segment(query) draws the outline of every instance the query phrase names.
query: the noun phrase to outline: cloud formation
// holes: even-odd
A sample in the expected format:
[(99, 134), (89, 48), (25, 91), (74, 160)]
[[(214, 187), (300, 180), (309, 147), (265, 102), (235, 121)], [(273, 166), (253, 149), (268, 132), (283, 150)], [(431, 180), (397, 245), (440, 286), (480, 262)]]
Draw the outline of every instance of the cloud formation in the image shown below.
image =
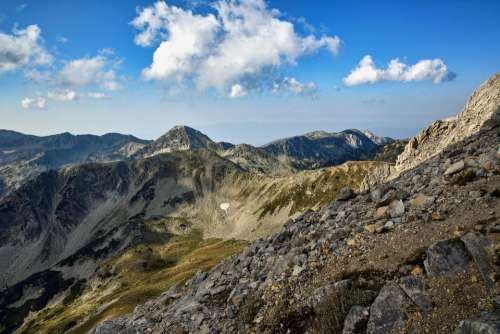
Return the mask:
[(337, 54), (341, 42), (338, 36), (325, 36), (318, 37), (312, 34), (301, 36), (295, 31), (293, 23), (282, 18), (278, 10), (268, 8), (264, 0), (217, 0), (212, 7), (213, 13), (199, 14), (175, 6), (171, 6), (162, 1), (138, 11), (138, 16), (130, 23), (140, 31), (135, 38), (135, 44), (145, 47), (159, 44), (154, 52), (152, 64), (142, 71), (143, 79), (164, 81), (180, 85), (184, 81), (189, 80), (201, 91), (212, 88), (233, 98), (236, 93), (248, 90), (247, 84), (251, 81), (261, 81), (266, 70), (296, 65), (299, 58), (324, 48), (332, 54)]
[(230, 98), (239, 98), (248, 95), (248, 93), (244, 87), (239, 84), (234, 84), (231, 88), (229, 95)]
[(51, 91), (47, 93), (48, 98), (52, 100), (63, 102), (75, 101), (78, 97), (78, 93), (73, 90), (67, 89), (65, 90), (55, 91)]
[(92, 85), (96, 85), (104, 89), (111, 91), (119, 90), (122, 86), (117, 79), (115, 70), (107, 58), (103, 55), (98, 55), (94, 57), (86, 57), (69, 61), (68, 61), (56, 75), (55, 79), (59, 86), (80, 87)]
[(21, 101), (21, 105), (23, 109), (37, 109), (41, 110), (46, 108), (46, 99), (42, 97), (28, 98), (29, 97), (25, 98)]
[(48, 65), (52, 63), (53, 59), (52, 55), (44, 48), (40, 28), (36, 25), (31, 25), (23, 29), (14, 29), (12, 34), (8, 34), (0, 32), (0, 73), (14, 71), (25, 66)]
[(317, 86), (314, 82), (310, 82), (304, 83), (301, 82), (295, 78), (291, 77), (286, 77), (280, 82), (278, 82), (273, 85), (273, 92), (278, 93), (284, 92), (289, 93), (296, 95), (307, 96), (314, 96), (317, 92)]
[(456, 77), (456, 74), (450, 71), (445, 63), (439, 58), (428, 60), (430, 59), (421, 60), (413, 65), (407, 65), (399, 61), (398, 58), (391, 60), (386, 69), (377, 68), (371, 56), (367, 55), (362, 58), (359, 64), (343, 81), (346, 86), (354, 86), (364, 84), (373, 84), (382, 81), (398, 81), (405, 82), (427, 80), (431, 80), (434, 84), (452, 80)]

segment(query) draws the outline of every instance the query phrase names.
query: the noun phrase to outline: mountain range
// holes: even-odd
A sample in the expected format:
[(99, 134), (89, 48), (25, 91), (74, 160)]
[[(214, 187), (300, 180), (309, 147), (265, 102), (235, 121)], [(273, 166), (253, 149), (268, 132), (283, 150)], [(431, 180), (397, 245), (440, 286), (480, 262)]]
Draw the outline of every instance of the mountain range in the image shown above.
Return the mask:
[[(261, 147), (212, 141), (208, 136), (187, 126), (177, 126), (153, 142), (124, 135), (74, 136), (69, 133), (41, 138), (9, 131), (0, 132), (0, 176), (5, 184), (0, 206), (0, 332), (35, 333), (218, 333), (303, 333), (312, 327), (315, 333), (335, 332), (372, 334), (384, 333), (432, 311), (436, 316), (417, 323), (424, 332), (437, 332), (432, 319), (439, 319), (447, 326), (457, 326), (459, 320), (474, 319), (479, 301), (490, 300), (485, 291), (496, 290), (495, 247), (500, 210), (498, 195), (500, 156), (499, 147), (500, 75), (494, 76), (473, 94), (462, 112), (453, 119), (435, 122), (407, 143), (356, 130), (331, 133), (320, 131), (274, 141)], [(450, 290), (450, 296), (458, 299), (464, 286), (472, 297), (458, 313), (451, 302), (440, 302), (440, 291)], [(457, 267), (465, 273), (456, 284), (447, 280)]]
[(316, 132), (279, 140), (262, 147), (255, 147), (245, 144), (216, 143), (203, 133), (187, 126), (176, 126), (154, 141), (142, 140), (130, 135), (112, 133), (101, 136), (89, 135), (74, 135), (67, 133), (43, 137), (34, 136), (6, 130), (0, 130), (0, 197), (17, 188), (25, 181), (32, 179), (44, 171), (88, 162), (107, 162), (131, 159), (147, 158), (159, 154), (198, 149), (208, 149), (250, 171), (273, 175), (282, 175), (299, 170), (337, 165), (346, 161), (363, 160), (371, 158), (386, 145), (395, 140), (375, 136), (369, 132), (363, 132), (356, 130), (348, 130), (338, 133)]

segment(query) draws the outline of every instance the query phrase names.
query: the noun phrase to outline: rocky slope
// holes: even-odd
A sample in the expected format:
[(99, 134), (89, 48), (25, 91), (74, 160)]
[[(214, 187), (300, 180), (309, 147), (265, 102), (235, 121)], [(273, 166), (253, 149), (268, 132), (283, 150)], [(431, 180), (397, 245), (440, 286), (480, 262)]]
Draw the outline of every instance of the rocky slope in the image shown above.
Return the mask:
[(26, 181), (35, 177), (44, 171), (51, 169), (57, 169), (67, 165), (73, 165), (88, 162), (99, 162), (120, 160), (128, 157), (149, 142), (132, 136), (110, 133), (102, 136), (86, 135), (74, 135), (66, 133), (51, 136), (41, 137), (5, 130), (0, 130), (0, 197), (10, 191), (16, 189)]
[[(405, 158), (407, 168), (392, 180), (377, 184), (359, 193), (344, 189), (338, 199), (316, 211), (310, 211), (288, 222), (280, 232), (255, 242), (239, 254), (229, 258), (207, 272), (200, 272), (184, 284), (176, 285), (157, 298), (138, 307), (128, 316), (102, 323), (93, 330), (94, 334), (121, 333), (333, 333), (498, 333), (500, 329), (499, 276), (500, 250), (500, 161), (498, 103), (491, 106), (489, 117), (481, 117), (483, 109), (500, 90), (500, 78), (497, 74), (474, 94), (478, 99), (473, 97), (460, 117), (462, 121), (455, 131), (445, 133), (446, 137), (433, 136), (436, 141), (448, 141), (448, 137), (462, 138), (446, 146), (436, 145), (434, 153), (429, 147), (423, 159), (420, 154)], [(463, 129), (470, 129), (469, 136), (462, 136)]]
[[(252, 240), (272, 234), (281, 228), (286, 220), (310, 208), (317, 208), (333, 200), (344, 186), (357, 187), (368, 173), (381, 164), (374, 162), (357, 162), (315, 171), (306, 171), (279, 177), (250, 173), (210, 150), (193, 149), (185, 151), (154, 155), (150, 158), (100, 164), (87, 164), (48, 171), (43, 173), (0, 201), (0, 271), (3, 289), (0, 299), (0, 321), (7, 333), (21, 326), (21, 332), (49, 333), (73, 328), (75, 333), (112, 315), (117, 316), (131, 311), (136, 304), (145, 301), (175, 283), (184, 281), (198, 269), (206, 270), (223, 258), (241, 249), (245, 242), (232, 240)], [(150, 275), (157, 277), (161, 281), (151, 280)], [(125, 288), (131, 285), (136, 289)]]
[(481, 129), (494, 126), (498, 121), (500, 105), (500, 91), (498, 87), (500, 79), (500, 74), (495, 74), (473, 93), (468, 100), (463, 110), (457, 115), (448, 119), (436, 121), (413, 138), (405, 148), (404, 152), (398, 157), (396, 168), (397, 173), (413, 167), (441, 152), (448, 146), (455, 143), (460, 142), (476, 133)]

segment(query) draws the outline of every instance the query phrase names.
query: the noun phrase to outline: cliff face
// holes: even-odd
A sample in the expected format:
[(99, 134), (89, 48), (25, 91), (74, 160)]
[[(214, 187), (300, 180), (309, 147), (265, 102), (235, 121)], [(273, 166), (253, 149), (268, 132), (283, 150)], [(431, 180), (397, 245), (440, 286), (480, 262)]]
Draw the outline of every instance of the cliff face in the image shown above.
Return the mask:
[(439, 120), (433, 123), (413, 138), (410, 141), (406, 146), (403, 153), (399, 156), (395, 168), (397, 173), (409, 169), (438, 154), (445, 148), (450, 145), (461, 141), (473, 135), (483, 128), (487, 129), (492, 127), (500, 119), (500, 74), (496, 74), (481, 85), (469, 98), (463, 110), (457, 116), (444, 120)]

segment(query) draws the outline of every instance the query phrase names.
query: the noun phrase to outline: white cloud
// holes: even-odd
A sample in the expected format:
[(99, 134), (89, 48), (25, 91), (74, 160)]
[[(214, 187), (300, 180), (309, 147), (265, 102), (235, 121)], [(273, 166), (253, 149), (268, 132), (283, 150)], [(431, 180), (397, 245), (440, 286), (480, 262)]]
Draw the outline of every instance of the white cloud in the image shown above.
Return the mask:
[(88, 57), (72, 60), (66, 63), (59, 72), (56, 77), (57, 84), (61, 86), (78, 87), (92, 85), (96, 85), (104, 89), (111, 91), (119, 90), (122, 86), (117, 79), (115, 70), (107, 58), (103, 55), (99, 55), (91, 58)]
[(33, 98), (24, 98), (21, 102), (21, 104), (22, 108), (27, 109), (45, 109), (46, 107), (46, 99), (42, 97), (37, 97)]
[(58, 40), (56, 41), (62, 44), (64, 44), (68, 42), (70, 40), (66, 37), (61, 35), (58, 35), (56, 39)]
[(152, 64), (143, 71), (143, 78), (151, 80), (161, 80), (179, 84), (186, 80), (191, 80), (199, 90), (214, 88), (221, 92), (232, 91), (236, 84), (248, 89), (242, 82), (257, 81), (262, 80), (267, 70), (296, 65), (299, 58), (324, 48), (335, 55), (340, 47), (340, 38), (328, 36), (317, 37), (313, 35), (301, 36), (295, 31), (293, 23), (282, 18), (278, 10), (268, 8), (264, 0), (219, 0), (213, 4), (213, 14), (195, 14), (191, 11), (168, 5), (163, 1), (158, 1), (155, 5), (138, 10), (138, 16), (130, 23), (140, 31), (135, 38), (135, 43), (141, 46), (151, 46), (161, 41), (154, 53)]
[(284, 92), (289, 93), (296, 95), (309, 96), (314, 96), (317, 91), (317, 86), (314, 82), (310, 82), (304, 83), (301, 82), (295, 78), (291, 77), (286, 77), (280, 82), (274, 83), (273, 88), (273, 92), (278, 93)]
[(78, 97), (78, 93), (73, 90), (67, 89), (63, 90), (57, 91), (51, 91), (47, 93), (48, 98), (56, 101), (65, 102), (75, 101)]
[(87, 95), (88, 98), (97, 99), (108, 99), (111, 97), (101, 92), (91, 92), (87, 93)]
[(46, 65), (51, 64), (53, 58), (49, 52), (42, 46), (41, 31), (37, 25), (31, 25), (22, 30), (14, 29), (12, 34), (0, 33), (0, 73), (5, 72), (14, 71), (24, 66)]
[(230, 98), (238, 98), (246, 96), (248, 93), (244, 87), (239, 84), (235, 84), (233, 85), (232, 86), (229, 95)]
[(343, 79), (344, 84), (348, 86), (352, 86), (364, 84), (373, 84), (382, 81), (400, 81), (404, 82), (426, 80), (430, 80), (434, 83), (440, 83), (444, 81), (448, 81), (454, 79), (456, 75), (448, 69), (447, 65), (442, 60), (438, 58), (430, 60), (421, 60), (415, 64), (410, 66), (403, 63), (397, 58), (390, 61), (386, 69), (377, 68), (370, 55), (366, 55), (362, 59), (359, 64), (348, 76)]

